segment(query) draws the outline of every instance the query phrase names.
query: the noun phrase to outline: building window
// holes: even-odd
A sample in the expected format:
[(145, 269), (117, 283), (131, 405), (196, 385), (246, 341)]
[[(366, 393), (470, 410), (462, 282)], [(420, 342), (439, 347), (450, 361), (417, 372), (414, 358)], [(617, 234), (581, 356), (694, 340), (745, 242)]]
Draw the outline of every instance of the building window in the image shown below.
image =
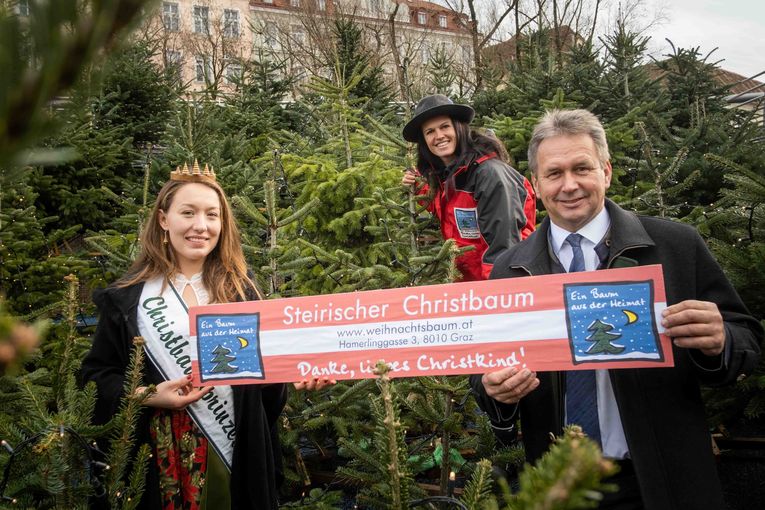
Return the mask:
[(209, 35), (209, 7), (203, 6), (193, 6), (194, 32), (196, 33)]
[(294, 42), (300, 46), (303, 46), (305, 43), (305, 32), (303, 26), (299, 25), (291, 25), (291, 37)]
[(179, 31), (179, 7), (177, 2), (163, 2), (163, 10), (162, 19), (165, 30), (175, 32)]
[(201, 56), (197, 56), (195, 60), (195, 81), (199, 82), (203, 82), (208, 81), (212, 75), (211, 63), (209, 57)]
[(182, 57), (181, 52), (173, 50), (167, 50), (165, 54), (165, 73), (175, 81), (180, 81), (182, 76)]
[(225, 74), (226, 82), (230, 84), (237, 84), (241, 82), (243, 69), (241, 64), (237, 62), (230, 62), (226, 64)]
[(181, 64), (182, 60), (181, 56), (181, 52), (176, 50), (166, 50), (166, 61), (168, 65), (176, 65)]
[(225, 9), (224, 12), (224, 36), (228, 38), (238, 38), (240, 35), (239, 10)]
[(293, 7), (300, 7), (300, 0), (290, 0), (290, 5)]
[(326, 0), (318, 0), (317, 4), (320, 11), (326, 11)]
[(28, 0), (18, 0), (16, 6), (16, 11), (19, 16), (25, 16), (25, 17), (29, 16), (30, 12), (29, 11), (29, 4)]
[(427, 24), (427, 17), (426, 13), (422, 12), (418, 12), (417, 15), (418, 24), (423, 25)]
[(382, 13), (382, 9), (381, 5), (380, 0), (368, 0), (369, 10), (372, 15), (378, 15)]
[(179, 31), (179, 10), (178, 3), (172, 2), (163, 2), (163, 15), (162, 19), (165, 30), (176, 32)]
[(268, 4), (273, 4), (273, 0), (263, 0), (263, 3)]
[(425, 66), (430, 64), (431, 54), (430, 49), (427, 45), (423, 44), (421, 48), (421, 58), (422, 62)]
[(470, 46), (466, 45), (464, 45), (460, 48), (462, 48), (462, 59), (463, 63), (471, 62), (472, 60), (472, 52)]
[(278, 42), (276, 26), (272, 25), (265, 25), (263, 28), (263, 45), (270, 48), (274, 49), (278, 47)]
[(439, 15), (438, 19), (439, 23), (439, 26), (443, 28), (447, 28), (447, 16), (442, 14), (443, 15)]

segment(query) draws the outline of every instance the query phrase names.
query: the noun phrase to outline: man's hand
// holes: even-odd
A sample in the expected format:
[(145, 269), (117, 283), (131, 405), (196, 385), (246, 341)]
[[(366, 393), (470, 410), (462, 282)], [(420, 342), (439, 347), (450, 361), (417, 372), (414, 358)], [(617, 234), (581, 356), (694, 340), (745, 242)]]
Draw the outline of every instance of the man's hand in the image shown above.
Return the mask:
[(717, 356), (723, 351), (725, 344), (725, 330), (722, 317), (716, 304), (711, 302), (692, 300), (687, 300), (665, 308), (663, 312), (662, 326), (666, 329), (666, 334), (673, 339), (674, 344), (679, 347), (697, 349), (707, 356)]
[(526, 369), (520, 369), (517, 367), (509, 367), (493, 372), (487, 373), (482, 376), (482, 383), (486, 391), (487, 395), (502, 403), (511, 404), (517, 403), (521, 399), (539, 386), (539, 380), (536, 376), (536, 373)]
[(332, 379), (325, 377), (320, 379), (319, 378), (305, 379), (299, 382), (293, 383), (294, 388), (299, 391), (304, 390), (309, 391), (320, 390), (328, 386), (335, 385), (337, 381)]
[(416, 182), (416, 173), (411, 169), (407, 169), (404, 174), (401, 181), (401, 184), (405, 186), (410, 186), (415, 184)]

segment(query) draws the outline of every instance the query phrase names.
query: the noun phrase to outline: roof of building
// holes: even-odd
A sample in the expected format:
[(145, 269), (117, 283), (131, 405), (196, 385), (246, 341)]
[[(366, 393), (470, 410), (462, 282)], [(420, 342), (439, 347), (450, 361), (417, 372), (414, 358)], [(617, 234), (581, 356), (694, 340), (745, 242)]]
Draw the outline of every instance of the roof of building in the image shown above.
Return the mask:
[[(410, 24), (414, 26), (420, 26), (425, 28), (455, 32), (463, 32), (467, 30), (468, 17), (464, 14), (447, 7), (431, 2), (423, 0), (383, 0), (395, 4), (405, 5), (409, 8)], [(321, 11), (316, 9), (315, 0), (304, 0), (297, 5), (293, 5), (291, 0), (249, 0), (250, 7), (254, 7), (271, 9), (275, 11), (305, 11), (315, 13), (324, 13), (330, 15), (335, 11), (336, 7), (333, 0), (326, 0), (325, 6)], [(420, 11), (430, 15), (424, 24), (419, 23), (417, 16)], [(443, 28), (438, 18), (441, 14), (447, 16), (447, 26)], [(369, 15), (360, 15), (359, 18), (369, 18)], [(386, 19), (376, 17), (375, 19)]]
[(765, 92), (765, 83), (761, 82), (721, 68), (717, 68), (715, 71), (715, 79), (722, 85), (731, 85), (729, 91), (734, 94), (750, 92)]
[[(513, 36), (510, 39), (485, 47), (483, 51), (484, 58), (497, 62), (503, 62), (509, 59), (513, 61), (516, 57), (516, 49), (519, 37)], [(572, 28), (567, 25), (561, 25), (558, 29), (563, 41), (563, 51), (567, 51), (577, 43), (584, 40), (581, 35)], [(525, 39), (529, 35), (524, 33), (519, 36), (521, 40)]]
[(420, 9), (434, 11), (443, 13), (448, 14), (460, 14), (449, 8), (435, 3), (422, 0), (393, 0), (394, 2), (401, 3), (405, 3), (409, 5), (413, 9)]
[[(729, 86), (728, 91), (732, 94), (737, 94), (751, 92), (765, 92), (765, 84), (756, 80), (716, 66), (713, 71), (713, 77), (716, 83), (720, 86)], [(645, 66), (651, 79), (658, 79), (662, 77), (665, 72), (654, 63), (650, 63)]]
[[(451, 22), (447, 22), (447, 29), (461, 31), (467, 28), (468, 17), (464, 14), (456, 11), (450, 8), (435, 3), (422, 0), (392, 0), (394, 3), (405, 4), (409, 7), (412, 20), (412, 24), (417, 24), (414, 19), (417, 13), (423, 11), (433, 14), (444, 15), (451, 19)], [(426, 26), (443, 30), (445, 28), (440, 26), (436, 18), (432, 18), (427, 21)]]

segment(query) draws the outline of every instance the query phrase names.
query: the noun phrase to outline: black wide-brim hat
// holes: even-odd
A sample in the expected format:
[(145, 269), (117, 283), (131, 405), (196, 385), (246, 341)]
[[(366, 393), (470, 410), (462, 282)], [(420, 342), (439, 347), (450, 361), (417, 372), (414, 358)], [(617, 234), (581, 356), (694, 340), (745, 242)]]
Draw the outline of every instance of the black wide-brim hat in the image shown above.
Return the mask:
[(439, 116), (445, 115), (449, 117), (466, 123), (470, 123), (474, 117), (475, 113), (473, 109), (469, 106), (455, 103), (445, 95), (436, 94), (427, 96), (421, 99), (415, 108), (414, 117), (407, 123), (403, 129), (403, 138), (410, 142), (418, 142), (420, 138), (422, 124), (429, 119)]

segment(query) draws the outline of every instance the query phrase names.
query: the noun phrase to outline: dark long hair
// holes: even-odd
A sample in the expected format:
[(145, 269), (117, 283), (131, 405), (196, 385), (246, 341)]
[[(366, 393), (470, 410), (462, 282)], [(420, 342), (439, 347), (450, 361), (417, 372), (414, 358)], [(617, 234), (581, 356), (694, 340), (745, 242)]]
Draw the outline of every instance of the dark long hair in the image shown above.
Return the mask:
[(455, 162), (447, 167), (440, 158), (432, 153), (429, 149), (421, 132), (418, 137), (418, 155), (417, 168), (420, 174), (427, 178), (432, 194), (439, 188), (444, 187), (447, 197), (454, 188), (454, 172), (459, 168), (469, 164), (477, 158), (494, 153), (499, 160), (509, 163), (509, 154), (500, 140), (491, 132), (481, 132), (470, 127), (467, 123), (451, 118), (456, 134), (456, 154)]

